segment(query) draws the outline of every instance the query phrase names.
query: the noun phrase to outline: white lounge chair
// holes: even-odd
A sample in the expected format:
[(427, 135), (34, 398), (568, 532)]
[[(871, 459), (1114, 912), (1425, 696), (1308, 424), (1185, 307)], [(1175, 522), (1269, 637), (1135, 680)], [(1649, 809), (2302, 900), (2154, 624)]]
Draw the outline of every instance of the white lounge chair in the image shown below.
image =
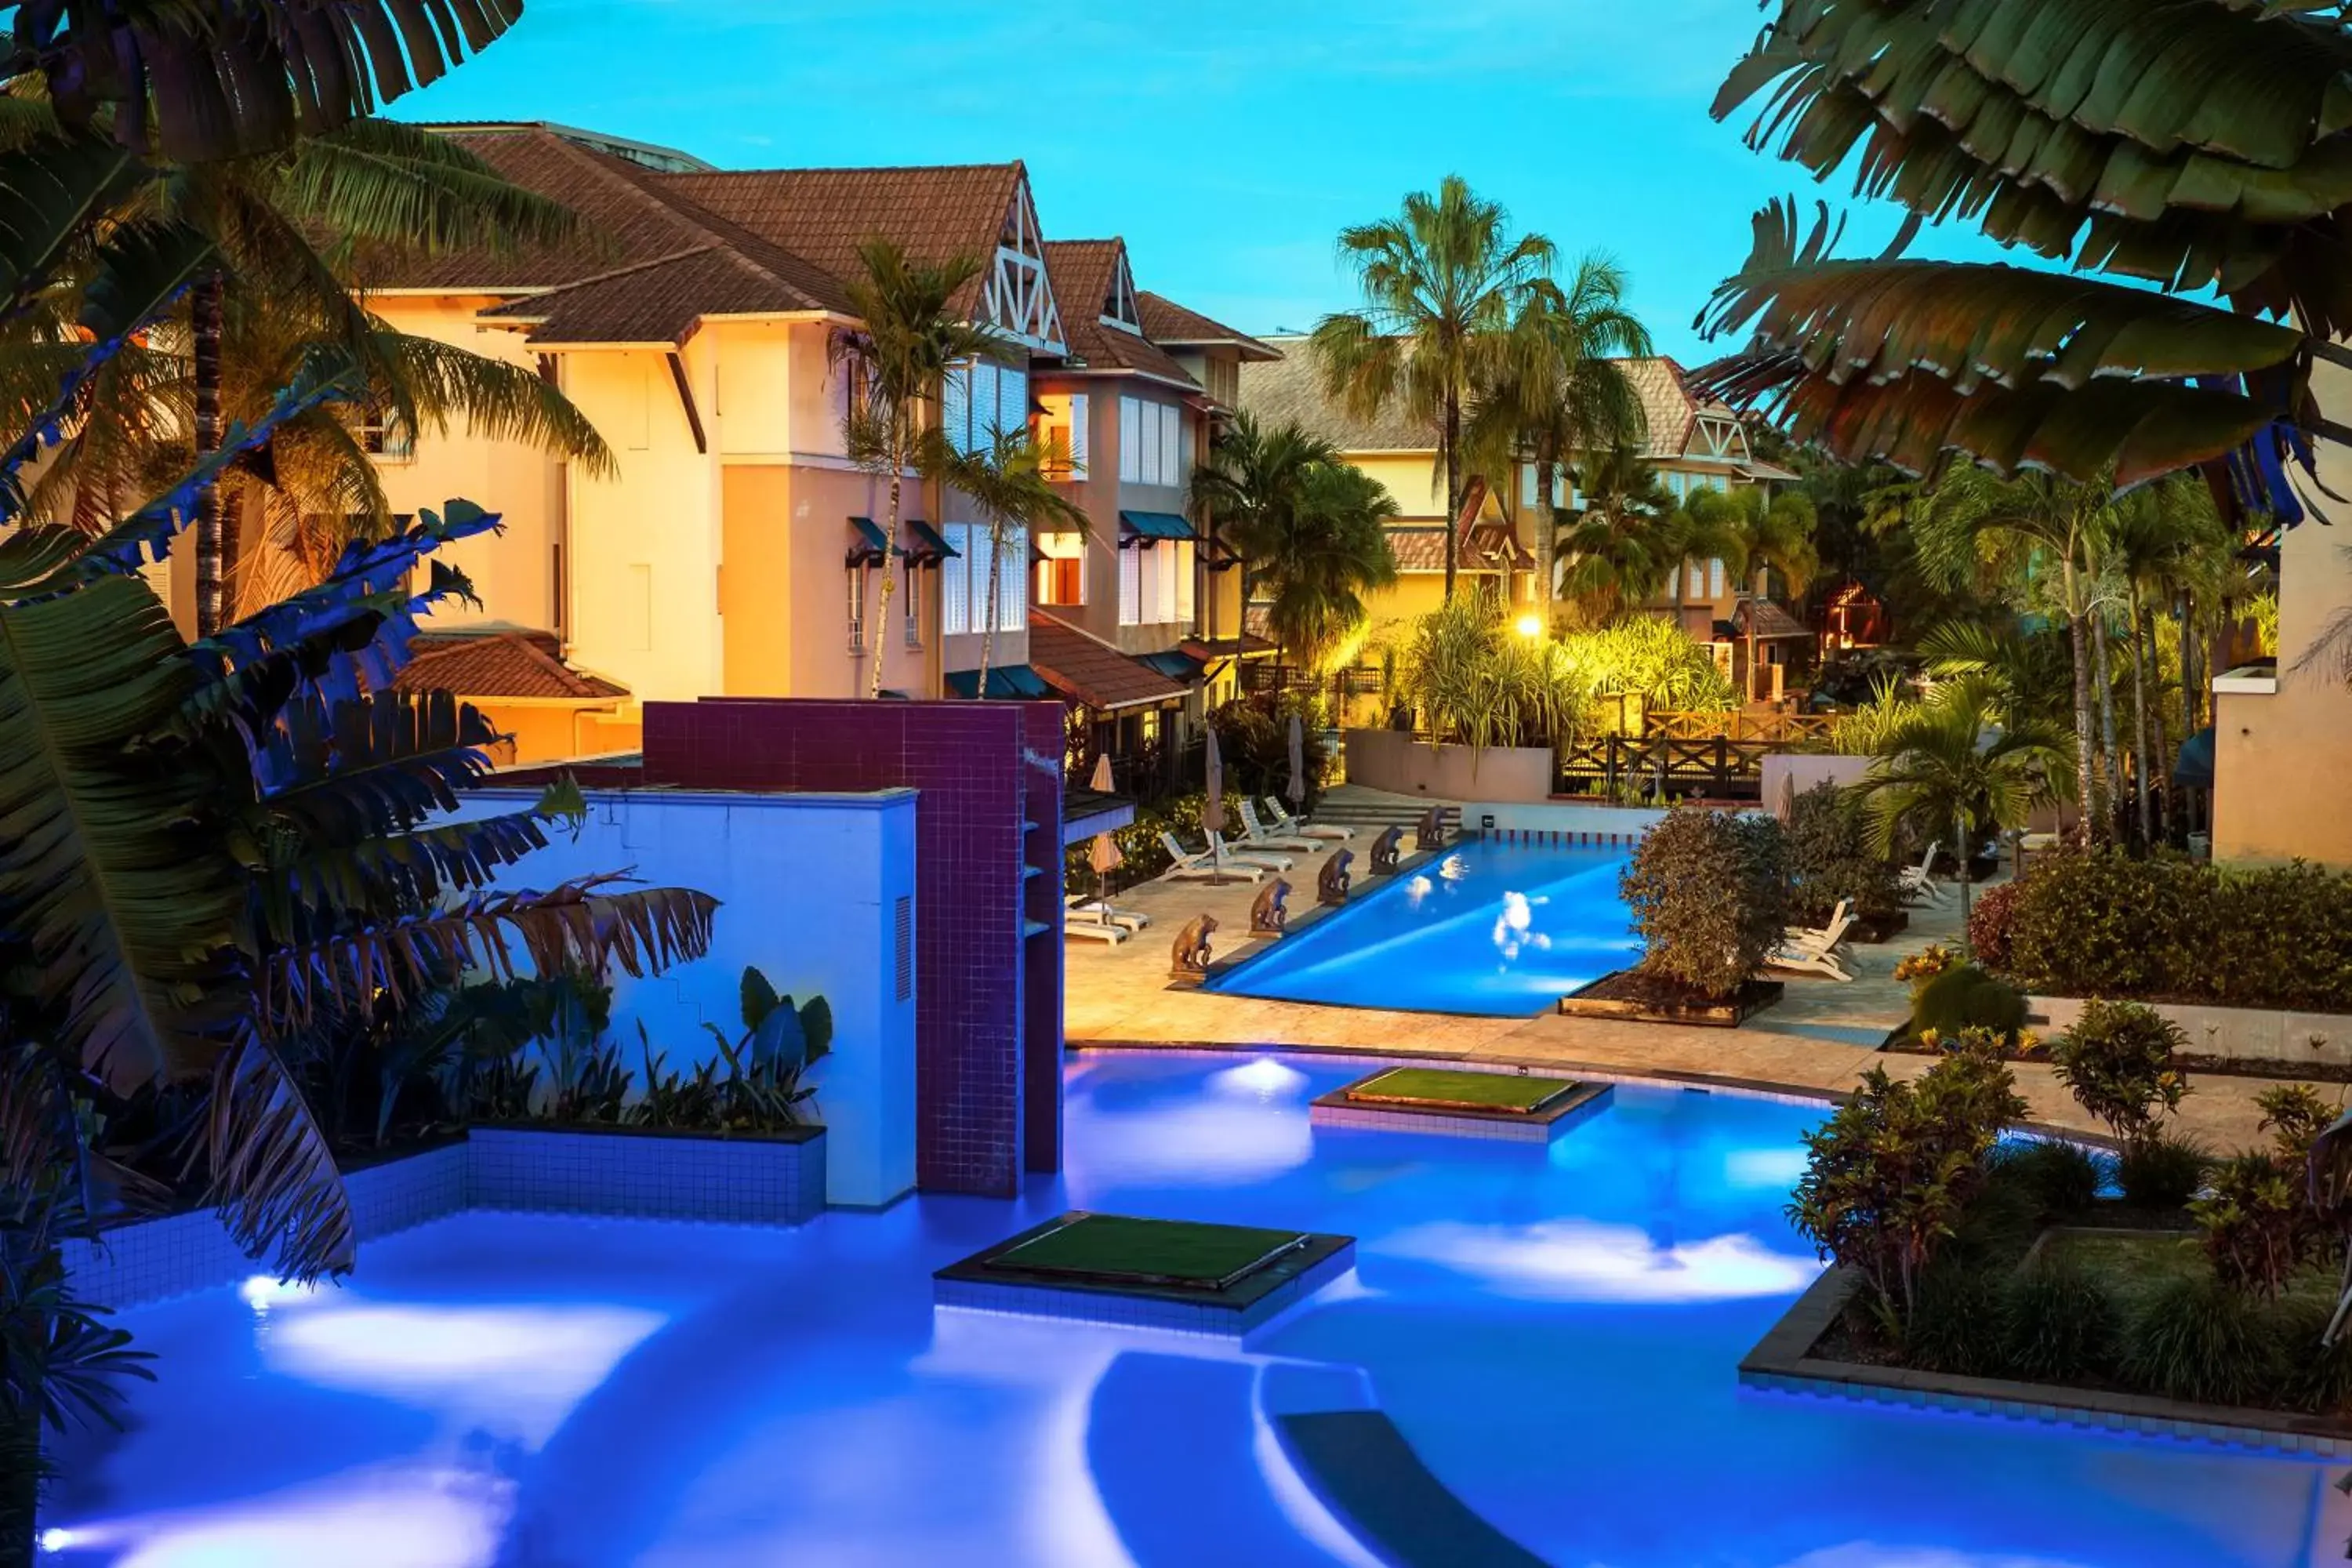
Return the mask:
[(1091, 921), (1066, 919), (1063, 929), (1066, 939), (1079, 939), (1101, 942), (1115, 945), (1127, 940), (1135, 933), (1127, 928)]
[(1164, 879), (1214, 881), (1236, 879), (1256, 882), (1266, 874), (1266, 868), (1257, 864), (1239, 862), (1227, 856), (1221, 856), (1214, 847), (1202, 851), (1187, 851), (1170, 831), (1162, 830), (1159, 837), (1171, 858), (1171, 866), (1160, 874)]
[(1855, 977), (1842, 967), (1835, 956), (1828, 952), (1792, 948), (1784, 944), (1766, 960), (1766, 967), (1775, 970), (1818, 974), (1841, 983), (1850, 983)]
[(1228, 863), (1255, 865), (1271, 871), (1288, 871), (1297, 863), (1293, 857), (1266, 849), (1240, 849), (1225, 840), (1221, 831), (1212, 831), (1207, 834), (1212, 854), (1221, 857)]
[(1846, 934), (1853, 923), (1851, 900), (1841, 900), (1834, 909), (1830, 921), (1822, 928), (1789, 927), (1784, 932), (1782, 946), (1789, 951), (1836, 953), (1844, 946)]
[(1269, 830), (1261, 821), (1252, 802), (1245, 797), (1240, 803), (1239, 811), (1246, 831), (1239, 842), (1244, 847), (1297, 850), (1309, 853), (1321, 853), (1329, 847), (1328, 842), (1307, 837)]
[(1104, 899), (1094, 897), (1082, 897), (1067, 901), (1066, 917), (1096, 923), (1119, 927), (1130, 931), (1139, 931), (1151, 924), (1151, 917), (1141, 912), (1117, 907)]
[(1942, 891), (1933, 880), (1931, 874), (1940, 852), (1940, 840), (1930, 840), (1917, 867), (1900, 868), (1898, 877), (1901, 893), (1906, 898), (1921, 897), (1931, 902), (1940, 902)]
[(1334, 842), (1349, 839), (1354, 836), (1354, 829), (1347, 826), (1311, 824), (1291, 815), (1276, 797), (1269, 795), (1263, 797), (1274, 827), (1279, 832)]

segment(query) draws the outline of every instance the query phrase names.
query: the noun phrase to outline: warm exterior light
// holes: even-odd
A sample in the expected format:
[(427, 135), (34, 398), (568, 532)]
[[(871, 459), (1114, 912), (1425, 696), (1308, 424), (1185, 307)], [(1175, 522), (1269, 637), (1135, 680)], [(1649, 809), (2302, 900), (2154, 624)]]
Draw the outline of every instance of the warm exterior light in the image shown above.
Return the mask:
[(1532, 639), (1541, 636), (1543, 631), (1543, 623), (1538, 616), (1530, 614), (1519, 617), (1516, 624), (1516, 629), (1519, 635)]

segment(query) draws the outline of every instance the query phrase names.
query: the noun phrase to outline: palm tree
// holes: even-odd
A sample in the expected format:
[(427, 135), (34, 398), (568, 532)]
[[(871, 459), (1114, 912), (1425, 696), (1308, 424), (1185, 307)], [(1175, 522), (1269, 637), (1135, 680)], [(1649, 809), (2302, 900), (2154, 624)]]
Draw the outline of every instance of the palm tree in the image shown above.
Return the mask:
[(1548, 603), (1553, 596), (1552, 551), (1557, 531), (1552, 495), (1561, 464), (1580, 454), (1642, 445), (1648, 436), (1643, 405), (1621, 360), (1652, 353), (1648, 332), (1624, 304), (1625, 277), (1613, 262), (1591, 256), (1580, 263), (1565, 291), (1530, 290), (1513, 325), (1507, 360), (1496, 379), (1478, 389), (1463, 439), (1474, 466), (1489, 474), (1512, 474), (1524, 456), (1532, 468), (1538, 575)]
[(1959, 865), (1963, 933), (1970, 907), (1969, 865), (1979, 835), (2024, 826), (2034, 807), (2052, 797), (2052, 773), (2063, 765), (2064, 745), (2060, 731), (2031, 721), (1993, 731), (1988, 722), (2002, 694), (1985, 678), (1970, 676), (1940, 685), (1915, 713), (1881, 741), (1871, 771), (1855, 788), (1867, 802), (1880, 854), (1893, 855), (1899, 829), (1907, 823), (1953, 845)]
[(1973, 581), (1988, 567), (2016, 578), (2057, 570), (2056, 606), (2065, 622), (2073, 651), (2073, 692), (2077, 793), (2093, 834), (2104, 837), (2113, 814), (2097, 793), (2097, 744), (2094, 731), (2093, 660), (2090, 646), (2097, 561), (2095, 552), (2106, 522), (2112, 492), (2105, 486), (2075, 483), (2046, 474), (2030, 473), (2007, 481), (1982, 468), (1961, 464), (1948, 470), (1911, 512), (1912, 532), (1924, 567), (1935, 577), (1954, 586)]
[(1362, 310), (1325, 316), (1309, 341), (1328, 392), (1358, 417), (1372, 417), (1394, 403), (1436, 433), (1446, 506), (1445, 594), (1450, 599), (1455, 585), (1464, 482), (1462, 419), (1479, 388), (1493, 384), (1508, 367), (1512, 330), (1532, 297), (1541, 296), (1559, 310), (1566, 304), (1549, 276), (1557, 254), (1551, 242), (1536, 234), (1511, 237), (1504, 208), (1476, 196), (1458, 175), (1447, 175), (1437, 191), (1409, 194), (1398, 216), (1349, 227), (1339, 237), (1340, 258), (1356, 271), (1365, 301)]
[[(863, 275), (850, 279), (845, 289), (860, 325), (835, 332), (828, 344), (834, 364), (848, 367), (854, 380), (844, 413), (844, 433), (851, 458), (887, 482), (888, 539), (896, 549), (901, 525), (903, 478), (919, 455), (922, 430), (936, 426), (945, 378), (957, 367), (988, 355), (994, 338), (951, 304), (983, 265), (975, 258), (961, 255), (938, 264), (914, 263), (897, 241), (874, 236), (856, 247)], [(879, 623), (887, 626), (893, 586), (902, 567), (885, 560)], [(884, 661), (878, 641), (869, 673), (869, 696), (878, 699), (884, 681)]]
[(2142, 844), (2154, 844), (2158, 832), (2151, 785), (2165, 754), (2162, 719), (2148, 693), (2156, 665), (2155, 602), (2169, 603), (2196, 570), (2200, 557), (2229, 552), (2231, 542), (2206, 486), (2194, 479), (2180, 479), (2141, 489), (2117, 500), (2105, 552), (2108, 569), (2122, 579), (2127, 610), (2134, 716), (2135, 780), (2139, 832)]
[(926, 434), (919, 461), (924, 474), (971, 499), (987, 525), (990, 546), (981, 660), (975, 694), (984, 700), (998, 622), (1003, 561), (1016, 528), (1024, 539), (1041, 532), (1090, 533), (1090, 519), (1049, 479), (1059, 456), (1042, 448), (1025, 427), (994, 429), (987, 445), (968, 452), (959, 449), (935, 428)]
[(1735, 549), (1727, 555), (1752, 576), (1751, 609), (1748, 618), (1747, 700), (1758, 700), (1758, 636), (1756, 607), (1769, 599), (1769, 575), (1778, 573), (1790, 596), (1801, 595), (1820, 565), (1813, 542), (1816, 514), (1811, 500), (1801, 490), (1787, 489), (1773, 493), (1764, 485), (1751, 485), (1723, 492), (1731, 501), (1729, 536)]
[[(1752, 99), (1761, 104), (1748, 140), (1825, 178), (1852, 167), (1858, 195), (1893, 196), (1920, 223), (1964, 213), (1991, 238), (2068, 265), (2065, 271), (1908, 259), (1899, 243), (1876, 260), (1839, 259), (1828, 214), (1801, 239), (1793, 201), (1759, 212), (1748, 264), (1719, 288), (1703, 326), (1746, 344), (1696, 379), (1737, 405), (1769, 408), (1799, 441), (1819, 441), (1843, 461), (1885, 458), (1916, 475), (1955, 451), (2009, 474), (2035, 469), (2083, 483), (2128, 486), (2195, 466), (2243, 509), (2303, 516), (2283, 468), (2313, 462), (2302, 436), (2345, 441), (2352, 431), (2324, 416), (2311, 392), (2314, 361), (2351, 362), (2352, 311), (2336, 232), (2345, 195), (2326, 172), (2341, 153), (2334, 104), (2352, 62), (2352, 29), (2340, 6), (2204, 5), (2158, 10), (2129, 0), (2087, 0), (2070, 8), (2065, 47), (2052, 47), (2043, 0), (1991, 0), (1973, 9), (1964, 49), (1916, 6), (1772, 0), (1754, 49), (1734, 67), (1714, 106), (1719, 119)], [(2090, 69), (2128, 98), (2085, 107)], [(1987, 133), (2000, 124), (2059, 128), (2045, 136)], [(2257, 446), (2260, 458), (2229, 472), (2229, 455)], [(2213, 61), (2257, 75), (2208, 76)]]
[(1382, 486), (1341, 458), (1337, 446), (1292, 422), (1268, 429), (1245, 412), (1239, 415), (1192, 478), (1192, 510), (1244, 559), (1251, 589), (1269, 590), (1268, 626), (1286, 661), (1317, 670), (1328, 666), (1369, 621), (1363, 595), (1396, 581), (1397, 568), (1385, 525), (1397, 505)]
[(1667, 521), (1675, 504), (1654, 468), (1631, 446), (1619, 445), (1585, 457), (1576, 464), (1575, 481), (1580, 505), (1572, 521), (1557, 530), (1556, 549), (1557, 594), (1576, 600), (1586, 620), (1598, 623), (1655, 595), (1679, 566), (1679, 541)]

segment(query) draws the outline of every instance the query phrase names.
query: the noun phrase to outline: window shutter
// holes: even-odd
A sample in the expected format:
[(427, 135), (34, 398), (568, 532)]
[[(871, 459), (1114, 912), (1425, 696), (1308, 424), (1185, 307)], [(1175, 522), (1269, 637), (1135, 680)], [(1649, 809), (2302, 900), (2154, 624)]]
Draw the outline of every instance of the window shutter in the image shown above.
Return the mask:
[(1135, 625), (1140, 622), (1141, 584), (1140, 580), (1140, 558), (1144, 552), (1139, 547), (1119, 549), (1119, 605), (1118, 616), (1120, 625)]
[(997, 630), (1006, 632), (1023, 630), (1026, 625), (1026, 599), (1028, 541), (1025, 528), (1009, 529), (1003, 543), (999, 596)]
[(1026, 430), (1030, 420), (1028, 376), (1025, 365), (1001, 368), (998, 384), (998, 423), (1007, 431)]
[(1172, 405), (1161, 405), (1159, 409), (1160, 423), (1160, 484), (1173, 486), (1181, 484), (1181, 411)]
[(1196, 547), (1191, 541), (1171, 544), (1175, 582), (1175, 620), (1189, 624), (1194, 616)]
[(1142, 404), (1135, 398), (1122, 396), (1119, 403), (1119, 439), (1118, 477), (1122, 482), (1141, 482), (1141, 426)]
[(970, 631), (968, 583), (971, 565), (966, 526), (949, 523), (943, 531), (947, 542), (959, 552), (942, 562), (940, 574), (941, 596), (941, 631), (943, 635), (960, 635)]
[(971, 366), (951, 368), (944, 379), (941, 405), (942, 433), (950, 445), (960, 451), (968, 451), (971, 398)]
[(1711, 559), (1708, 567), (1709, 593), (1711, 596), (1720, 597), (1724, 591), (1725, 566), (1722, 559)]
[(1177, 618), (1177, 599), (1176, 580), (1179, 574), (1177, 552), (1171, 542), (1156, 548), (1152, 552), (1157, 559), (1155, 563), (1157, 578), (1155, 600), (1157, 611), (1152, 619), (1160, 623), (1171, 622)]
[(1071, 421), (1070, 453), (1074, 478), (1084, 479), (1087, 475), (1089, 438), (1089, 400), (1087, 395), (1080, 394), (1070, 396)]

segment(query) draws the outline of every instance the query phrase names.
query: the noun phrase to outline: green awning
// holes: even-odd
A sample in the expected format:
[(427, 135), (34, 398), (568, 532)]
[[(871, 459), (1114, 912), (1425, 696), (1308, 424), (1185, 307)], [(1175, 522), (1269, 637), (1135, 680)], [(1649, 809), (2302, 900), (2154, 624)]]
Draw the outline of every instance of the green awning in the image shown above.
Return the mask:
[(853, 516), (847, 519), (856, 537), (846, 552), (845, 563), (848, 567), (872, 566), (886, 561), (889, 553), (887, 539), (882, 529), (868, 517)]
[(960, 554), (931, 524), (922, 520), (909, 519), (906, 525), (916, 541), (915, 548), (908, 552), (908, 558), (919, 563), (935, 563), (949, 558), (957, 558)]
[(1123, 510), (1119, 513), (1122, 546), (1131, 543), (1146, 543), (1160, 540), (1192, 540), (1197, 537), (1192, 523), (1180, 514), (1152, 511)]
[(1139, 662), (1159, 673), (1171, 679), (1189, 683), (1198, 679), (1203, 671), (1202, 664), (1179, 650), (1167, 650), (1135, 656)]
[[(1028, 665), (992, 667), (988, 675), (987, 697), (995, 700), (1044, 700), (1051, 695), (1046, 684)], [(978, 674), (975, 670), (948, 672), (945, 679), (949, 689), (956, 696), (968, 699), (974, 697)]]

